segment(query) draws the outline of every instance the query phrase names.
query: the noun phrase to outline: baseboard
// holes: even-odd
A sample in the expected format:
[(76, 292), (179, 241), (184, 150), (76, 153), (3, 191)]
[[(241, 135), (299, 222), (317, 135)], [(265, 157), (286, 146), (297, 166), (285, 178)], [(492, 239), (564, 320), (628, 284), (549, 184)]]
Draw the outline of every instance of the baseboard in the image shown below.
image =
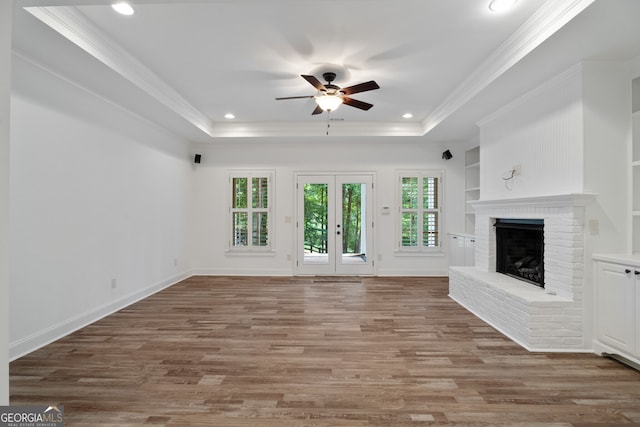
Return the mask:
[(378, 269), (377, 276), (386, 277), (448, 277), (449, 273), (448, 270), (435, 270), (413, 269)]
[(292, 271), (288, 269), (263, 269), (265, 268), (257, 269), (225, 269), (203, 268), (196, 268), (192, 271), (192, 275), (197, 276), (260, 276), (289, 277), (294, 275)]
[(38, 332), (9, 344), (9, 360), (12, 361), (17, 359), (103, 318), (175, 284), (193, 275), (192, 272), (185, 272), (162, 281), (99, 307), (65, 320)]

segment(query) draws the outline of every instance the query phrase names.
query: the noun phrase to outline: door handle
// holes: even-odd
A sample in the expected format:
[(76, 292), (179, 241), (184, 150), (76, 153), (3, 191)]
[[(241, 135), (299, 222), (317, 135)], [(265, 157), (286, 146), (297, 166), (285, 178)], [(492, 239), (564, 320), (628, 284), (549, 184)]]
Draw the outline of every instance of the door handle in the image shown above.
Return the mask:
[(631, 273), (631, 270), (629, 269), (625, 269), (625, 273), (627, 274)]
[(640, 275), (640, 271), (636, 270), (635, 270), (634, 274), (636, 275)]

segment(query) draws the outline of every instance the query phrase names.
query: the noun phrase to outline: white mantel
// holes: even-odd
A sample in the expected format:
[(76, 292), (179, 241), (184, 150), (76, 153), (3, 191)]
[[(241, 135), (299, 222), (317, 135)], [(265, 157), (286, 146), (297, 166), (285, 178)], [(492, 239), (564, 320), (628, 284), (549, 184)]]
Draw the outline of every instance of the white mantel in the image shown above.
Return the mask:
[(483, 199), (472, 202), (474, 209), (521, 206), (519, 207), (555, 207), (578, 206), (585, 206), (589, 203), (594, 200), (597, 194), (593, 193), (571, 193), (569, 194), (549, 195), (515, 198), (495, 199), (487, 200)]
[[(530, 350), (553, 351), (582, 351), (590, 347), (584, 325), (585, 208), (595, 198), (595, 194), (587, 193), (566, 194), (508, 199), (480, 200), (473, 203), (476, 215), (475, 252), (476, 267), (450, 267), (450, 296), (455, 300), (499, 330)], [(534, 285), (496, 273), (496, 247), (494, 222), (498, 218), (544, 219), (545, 275), (545, 289), (539, 288)]]

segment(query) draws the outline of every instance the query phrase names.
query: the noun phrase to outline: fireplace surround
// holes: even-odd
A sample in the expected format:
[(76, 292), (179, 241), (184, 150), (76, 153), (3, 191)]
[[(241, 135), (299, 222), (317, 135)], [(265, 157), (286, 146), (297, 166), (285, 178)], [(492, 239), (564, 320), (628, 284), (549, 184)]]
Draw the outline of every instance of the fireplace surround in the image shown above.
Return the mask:
[[(475, 241), (475, 267), (449, 267), (449, 294), (451, 298), (524, 347), (533, 351), (579, 351), (588, 349), (591, 331), (585, 318), (586, 313), (584, 269), (585, 263), (585, 216), (586, 206), (595, 196), (591, 194), (569, 194), (560, 195), (494, 200), (480, 200), (473, 203), (476, 216)], [(544, 289), (497, 272), (496, 230), (495, 221), (500, 218), (543, 220), (544, 227)]]

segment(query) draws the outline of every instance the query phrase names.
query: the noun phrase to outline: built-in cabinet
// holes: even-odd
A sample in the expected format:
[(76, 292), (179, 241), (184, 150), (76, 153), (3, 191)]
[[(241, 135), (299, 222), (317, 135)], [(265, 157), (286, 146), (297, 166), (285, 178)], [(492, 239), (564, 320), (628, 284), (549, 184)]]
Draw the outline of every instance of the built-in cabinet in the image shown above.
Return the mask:
[(450, 234), (449, 237), (449, 266), (474, 266), (475, 239), (472, 235), (458, 234)]
[(480, 151), (479, 147), (475, 147), (465, 152), (465, 233), (470, 234), (475, 234), (475, 214), (471, 203), (480, 199)]
[(595, 336), (594, 349), (600, 353), (608, 353), (618, 355), (640, 366), (640, 256), (618, 256), (594, 255), (596, 273), (595, 282)]

